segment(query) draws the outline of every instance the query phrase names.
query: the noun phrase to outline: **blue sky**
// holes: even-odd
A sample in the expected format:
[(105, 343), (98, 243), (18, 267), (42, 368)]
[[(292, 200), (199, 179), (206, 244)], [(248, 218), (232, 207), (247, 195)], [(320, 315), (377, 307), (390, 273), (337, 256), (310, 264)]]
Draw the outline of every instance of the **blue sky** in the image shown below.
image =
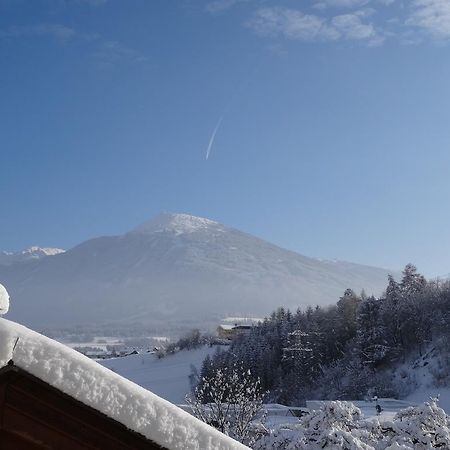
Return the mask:
[[(340, 259), (397, 269), (411, 261), (429, 276), (450, 273), (450, 178), (450, 0), (290, 0), (176, 0), (0, 0), (0, 250), (16, 250), (32, 245), (70, 247), (93, 236), (122, 233), (162, 211), (185, 212), (215, 219), (307, 255)], [(219, 119), (223, 118), (212, 145), (209, 160), (205, 159), (208, 144)]]

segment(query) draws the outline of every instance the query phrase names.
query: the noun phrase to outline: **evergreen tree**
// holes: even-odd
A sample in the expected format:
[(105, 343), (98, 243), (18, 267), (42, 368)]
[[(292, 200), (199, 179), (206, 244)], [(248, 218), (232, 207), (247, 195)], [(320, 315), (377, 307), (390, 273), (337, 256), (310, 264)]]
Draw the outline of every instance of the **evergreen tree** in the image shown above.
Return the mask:
[(386, 356), (389, 352), (389, 347), (385, 339), (386, 331), (381, 315), (382, 305), (382, 301), (370, 296), (360, 304), (357, 314), (357, 337), (356, 344), (361, 362), (368, 367), (374, 369), (380, 365), (385, 360)]

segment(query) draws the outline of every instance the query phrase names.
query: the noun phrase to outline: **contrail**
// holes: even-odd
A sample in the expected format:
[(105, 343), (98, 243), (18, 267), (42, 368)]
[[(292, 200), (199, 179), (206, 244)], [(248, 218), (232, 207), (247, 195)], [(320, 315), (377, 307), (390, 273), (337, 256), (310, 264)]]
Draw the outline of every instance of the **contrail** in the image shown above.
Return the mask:
[(207, 149), (206, 156), (206, 160), (208, 160), (212, 146), (214, 142), (216, 134), (220, 127), (223, 119), (224, 117), (224, 115), (222, 115), (219, 119), (216, 125), (210, 138), (209, 143)]
[(215, 140), (216, 134), (218, 131), (224, 118), (230, 109), (238, 95), (246, 89), (254, 75), (258, 72), (261, 64), (257, 63), (247, 77), (235, 88), (232, 94), (230, 99), (226, 105), (211, 135), (207, 149), (206, 154), (206, 160), (208, 160), (210, 155), (211, 150)]

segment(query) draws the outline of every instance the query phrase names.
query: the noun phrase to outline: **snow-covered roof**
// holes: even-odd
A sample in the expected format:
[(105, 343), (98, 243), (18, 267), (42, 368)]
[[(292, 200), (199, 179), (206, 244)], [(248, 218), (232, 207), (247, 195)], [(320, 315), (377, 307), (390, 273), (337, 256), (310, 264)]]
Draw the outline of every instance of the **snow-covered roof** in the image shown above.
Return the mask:
[(248, 324), (237, 324), (233, 325), (229, 324), (220, 324), (219, 327), (226, 331), (237, 330), (247, 329), (251, 329), (253, 326), (254, 325)]
[(221, 321), (235, 324), (246, 325), (250, 325), (248, 324), (256, 325), (260, 323), (264, 322), (264, 318), (246, 317), (226, 317)]
[(9, 360), (13, 359), (15, 365), (40, 379), (46, 383), (110, 417), (158, 444), (170, 450), (236, 450), (248, 448), (195, 418), (185, 411), (104, 367), (74, 350), (11, 321), (0, 319), (0, 368), (6, 366)]
[(235, 325), (229, 324), (221, 324), (218, 326), (224, 330), (233, 330), (235, 327)]

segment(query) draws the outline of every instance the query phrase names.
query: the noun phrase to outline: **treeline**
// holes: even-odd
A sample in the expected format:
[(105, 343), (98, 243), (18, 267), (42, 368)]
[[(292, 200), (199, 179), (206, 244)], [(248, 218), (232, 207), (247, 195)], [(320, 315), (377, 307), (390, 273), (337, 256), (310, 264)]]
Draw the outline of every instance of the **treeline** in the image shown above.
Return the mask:
[[(335, 306), (323, 308), (319, 306), (293, 312), (280, 308), (256, 327), (247, 335), (236, 340), (227, 351), (218, 352), (204, 361), (199, 380), (208, 379), (215, 371), (241, 362), (260, 380), (262, 389), (269, 392), (268, 400), (285, 404), (302, 404), (307, 398), (338, 399), (358, 399), (373, 395), (398, 397), (407, 394), (411, 380), (406, 371), (403, 377), (393, 378), (392, 368), (398, 366), (413, 354), (419, 355), (433, 345), (445, 345), (450, 339), (450, 282), (436, 280), (428, 281), (410, 264), (404, 268), (402, 279), (398, 282), (390, 275), (385, 293), (379, 298), (356, 293), (348, 288)], [(439, 376), (448, 376), (448, 367)]]
[(173, 354), (179, 351), (184, 350), (192, 350), (200, 347), (204, 345), (209, 344), (210, 340), (210, 336), (200, 334), (202, 333), (197, 329), (193, 329), (175, 342), (169, 344), (165, 346), (159, 348), (157, 352), (157, 357), (161, 358), (169, 354)]

